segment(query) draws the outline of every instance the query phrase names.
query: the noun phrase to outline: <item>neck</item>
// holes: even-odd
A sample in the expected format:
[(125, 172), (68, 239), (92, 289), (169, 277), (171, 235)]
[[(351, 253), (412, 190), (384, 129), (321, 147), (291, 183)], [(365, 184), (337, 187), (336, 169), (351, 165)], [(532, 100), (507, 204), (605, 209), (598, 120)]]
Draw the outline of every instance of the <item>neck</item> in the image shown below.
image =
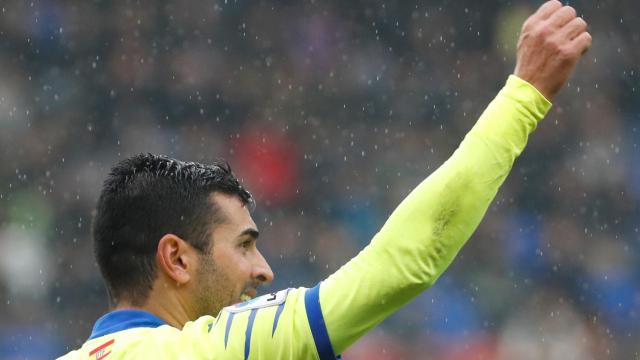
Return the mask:
[[(178, 299), (174, 299), (170, 297), (162, 297), (151, 294), (148, 299), (142, 306), (137, 306), (128, 301), (122, 300), (117, 303), (113, 310), (142, 310), (150, 313), (162, 319), (169, 325), (178, 329), (182, 329), (186, 323), (190, 320), (185, 308)], [(166, 299), (163, 301), (157, 300), (159, 299)]]

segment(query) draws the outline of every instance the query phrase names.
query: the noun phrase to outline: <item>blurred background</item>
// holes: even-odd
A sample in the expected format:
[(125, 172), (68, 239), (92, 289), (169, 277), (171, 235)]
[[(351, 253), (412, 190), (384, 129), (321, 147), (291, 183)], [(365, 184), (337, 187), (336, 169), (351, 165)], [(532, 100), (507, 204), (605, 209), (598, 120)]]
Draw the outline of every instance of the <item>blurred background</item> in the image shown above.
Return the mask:
[[(334, 1), (142, 0), (32, 1), (2, 0), (0, 10), (0, 359), (51, 359), (79, 346), (88, 336), (94, 321), (107, 310), (106, 295), (92, 253), (90, 227), (95, 201), (108, 170), (117, 160), (141, 152), (161, 153), (184, 160), (207, 162), (225, 158), (259, 201), (254, 217), (261, 231), (260, 247), (277, 275), (271, 289), (315, 285), (364, 247), (400, 200), (449, 156), (513, 69), (516, 41), (521, 24), (543, 1)], [(640, 191), (640, 103), (639, 99), (640, 3), (634, 0), (586, 1), (570, 1), (590, 24), (594, 45), (517, 162), (477, 232), (438, 283), (347, 351), (344, 359), (637, 359), (640, 355), (639, 209)]]

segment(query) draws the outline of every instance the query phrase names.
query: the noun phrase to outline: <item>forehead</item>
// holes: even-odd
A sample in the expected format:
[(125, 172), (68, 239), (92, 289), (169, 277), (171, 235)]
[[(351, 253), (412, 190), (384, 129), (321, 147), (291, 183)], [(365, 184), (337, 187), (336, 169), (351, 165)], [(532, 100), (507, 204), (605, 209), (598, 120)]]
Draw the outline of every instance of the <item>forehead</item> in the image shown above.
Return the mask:
[(257, 229), (257, 227), (250, 214), (247, 208), (237, 196), (220, 193), (215, 192), (210, 196), (211, 200), (216, 204), (220, 216), (223, 221), (216, 227), (234, 228), (241, 229), (238, 231), (243, 231), (248, 228)]

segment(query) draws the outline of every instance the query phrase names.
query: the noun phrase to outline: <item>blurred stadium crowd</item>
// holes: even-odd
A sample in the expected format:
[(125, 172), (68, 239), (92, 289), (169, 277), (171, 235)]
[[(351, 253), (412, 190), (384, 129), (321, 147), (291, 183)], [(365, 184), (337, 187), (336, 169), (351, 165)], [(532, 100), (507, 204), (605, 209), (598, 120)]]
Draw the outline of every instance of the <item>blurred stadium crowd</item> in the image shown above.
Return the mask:
[[(516, 39), (522, 21), (539, 5), (539, 1), (195, 1), (8, 1), (0, 2), (0, 338), (0, 359), (42, 359), (56, 357), (85, 341), (96, 318), (107, 310), (106, 296), (93, 258), (90, 234), (92, 210), (102, 182), (111, 165), (126, 156), (142, 152), (162, 153), (184, 160), (204, 162), (226, 158), (259, 202), (254, 217), (262, 233), (259, 245), (277, 275), (270, 289), (314, 285), (357, 253), (366, 244), (400, 200), (449, 156), (513, 69)], [(640, 150), (639, 111), (640, 5), (632, 0), (571, 2), (590, 24), (595, 44), (536, 133), (474, 236), (439, 283), (350, 349), (345, 359), (638, 359), (640, 337), (639, 244)]]

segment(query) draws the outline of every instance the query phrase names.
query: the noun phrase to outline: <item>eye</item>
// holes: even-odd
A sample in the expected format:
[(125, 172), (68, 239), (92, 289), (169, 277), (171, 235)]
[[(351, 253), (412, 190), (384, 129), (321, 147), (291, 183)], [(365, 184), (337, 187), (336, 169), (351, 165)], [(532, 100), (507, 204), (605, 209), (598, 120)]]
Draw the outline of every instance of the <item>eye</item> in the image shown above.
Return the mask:
[(245, 250), (250, 248), (253, 242), (252, 240), (245, 240), (240, 244), (243, 249), (245, 249)]

